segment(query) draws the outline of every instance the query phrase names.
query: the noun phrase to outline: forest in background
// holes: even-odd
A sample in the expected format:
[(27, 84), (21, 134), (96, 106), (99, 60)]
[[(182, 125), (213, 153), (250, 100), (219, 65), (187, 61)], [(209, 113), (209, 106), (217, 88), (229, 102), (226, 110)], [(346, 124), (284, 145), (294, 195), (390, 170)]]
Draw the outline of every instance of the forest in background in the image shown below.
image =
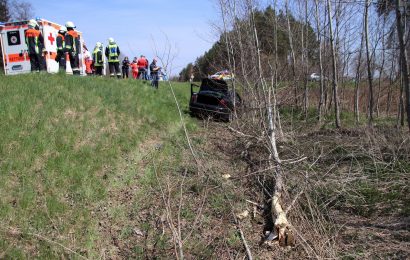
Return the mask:
[[(395, 1), (380, 1), (331, 1), (332, 8), (330, 16), (326, 1), (274, 1), (265, 7), (260, 3), (253, 2), (255, 10), (252, 17), (241, 11), (241, 6), (230, 1), (224, 1), (223, 5), (231, 5), (236, 11), (226, 10), (230, 17), (223, 26), (215, 26), (219, 39), (213, 46), (193, 63), (188, 64), (180, 73), (180, 81), (187, 81), (193, 74), (195, 81), (225, 69), (232, 70), (239, 82), (249, 76), (256, 68), (252, 67), (254, 58), (249, 51), (253, 43), (244, 38), (243, 29), (253, 22), (256, 28), (261, 61), (265, 78), (276, 74), (279, 88), (292, 88), (293, 101), (288, 93), (285, 98), (280, 98), (278, 103), (293, 104), (304, 109), (307, 114), (308, 107), (317, 107), (321, 115), (333, 106), (333, 82), (337, 82), (339, 87), (337, 91), (339, 110), (354, 112), (358, 123), (362, 114), (373, 119), (373, 112), (376, 116), (398, 114), (396, 125), (404, 125), (407, 104), (405, 100), (406, 91), (405, 82), (402, 76), (401, 56), (395, 6)], [(405, 50), (410, 51), (409, 33), (410, 25), (410, 2), (400, 1), (402, 36)], [(322, 79), (317, 82), (309, 82), (309, 78), (312, 73), (322, 75)], [(333, 73), (333, 52), (336, 68), (336, 73)], [(330, 32), (330, 20), (333, 27)]]

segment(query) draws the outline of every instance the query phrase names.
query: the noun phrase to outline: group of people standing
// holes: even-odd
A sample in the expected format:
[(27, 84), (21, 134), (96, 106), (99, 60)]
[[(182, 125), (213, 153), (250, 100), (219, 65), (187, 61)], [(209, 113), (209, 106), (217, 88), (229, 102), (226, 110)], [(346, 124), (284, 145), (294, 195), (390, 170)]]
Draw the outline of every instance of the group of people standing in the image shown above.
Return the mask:
[(161, 68), (157, 66), (157, 60), (154, 58), (150, 65), (147, 58), (142, 54), (139, 58), (135, 57), (131, 63), (129, 57), (125, 57), (122, 62), (122, 76), (125, 80), (125, 78), (129, 78), (130, 67), (132, 72), (132, 76), (134, 79), (151, 80), (151, 86), (158, 88), (159, 73)]
[[(120, 49), (113, 38), (109, 38), (108, 43), (103, 54), (103, 46), (101, 42), (97, 42), (92, 53), (86, 60), (87, 74), (103, 76), (104, 60), (103, 55), (107, 58), (110, 77), (125, 78), (129, 78), (129, 68), (131, 67), (132, 71), (132, 75), (134, 79), (152, 80), (151, 85), (158, 89), (159, 74), (161, 69), (157, 64), (155, 57), (150, 65), (145, 56), (141, 55), (137, 60), (136, 56), (131, 63), (126, 56), (122, 62), (122, 71), (120, 71)], [(75, 30), (76, 26), (69, 20), (65, 25), (60, 27), (56, 40), (57, 48), (57, 53), (55, 60), (59, 65), (60, 70), (66, 71), (66, 57), (67, 55), (74, 75), (80, 75), (79, 60), (79, 53), (81, 50), (81, 44), (79, 35)], [(25, 33), (25, 40), (28, 47), (28, 53), (31, 65), (31, 71), (40, 71), (46, 68), (44, 56), (45, 51), (44, 44), (44, 39), (40, 31), (39, 26), (36, 20), (32, 19), (28, 24), (29, 29)], [(147, 74), (150, 70), (150, 75)]]
[[(128, 57), (124, 58), (121, 64), (121, 72), (120, 69), (120, 49), (113, 38), (108, 38), (108, 44), (105, 49), (105, 56), (107, 57), (110, 77), (124, 78), (125, 79), (129, 78), (129, 72), (131, 67), (132, 75), (134, 79), (151, 80), (151, 85), (156, 88), (158, 88), (159, 75), (161, 68), (157, 65), (157, 61), (155, 57), (150, 65), (148, 59), (143, 55), (140, 56), (140, 58), (135, 57), (131, 63)], [(95, 74), (102, 76), (103, 61), (102, 54), (102, 42), (97, 42), (94, 49), (92, 57), (93, 62), (93, 66), (95, 69)]]
[[(68, 21), (65, 26), (60, 27), (56, 41), (57, 43), (57, 54), (55, 59), (59, 66), (65, 68), (65, 58), (67, 52), (72, 69), (74, 75), (80, 75), (79, 61), (80, 41), (78, 33), (74, 30), (75, 26), (73, 22)], [(40, 31), (39, 26), (36, 20), (32, 19), (28, 23), (28, 30), (25, 31), (25, 41), (27, 45), (31, 67), (31, 71), (35, 71), (38, 72), (46, 69), (46, 63), (44, 57), (45, 52), (44, 39)]]
[(122, 74), (123, 78), (129, 78), (129, 70), (131, 66), (132, 73), (132, 77), (135, 79), (143, 79), (148, 80), (148, 74), (146, 73), (148, 70), (148, 61), (144, 55), (141, 55), (140, 58), (134, 57), (133, 61), (131, 63), (127, 56), (126, 56), (122, 62)]

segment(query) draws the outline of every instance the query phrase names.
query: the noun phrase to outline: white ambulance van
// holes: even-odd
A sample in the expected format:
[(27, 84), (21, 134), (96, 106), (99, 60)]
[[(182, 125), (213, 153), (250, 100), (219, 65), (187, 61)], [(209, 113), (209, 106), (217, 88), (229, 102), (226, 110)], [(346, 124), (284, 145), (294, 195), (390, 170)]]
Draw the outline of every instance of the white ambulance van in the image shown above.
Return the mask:
[[(30, 60), (27, 52), (28, 48), (25, 39), (25, 32), (28, 28), (28, 21), (20, 21), (16, 22), (10, 22), (0, 25), (0, 41), (2, 50), (4, 69), (6, 75), (13, 75), (23, 73), (29, 73), (31, 70)], [(44, 40), (45, 53), (44, 54), (47, 72), (52, 73), (57, 73), (59, 69), (58, 63), (55, 60), (57, 53), (56, 39), (61, 25), (42, 19), (38, 19), (39, 29), (43, 36)], [(86, 75), (85, 71), (84, 50), (85, 43), (81, 32), (78, 32), (80, 39), (81, 52), (79, 52), (79, 64), (81, 75)], [(72, 70), (68, 58), (67, 61), (66, 71), (68, 74), (72, 74)]]

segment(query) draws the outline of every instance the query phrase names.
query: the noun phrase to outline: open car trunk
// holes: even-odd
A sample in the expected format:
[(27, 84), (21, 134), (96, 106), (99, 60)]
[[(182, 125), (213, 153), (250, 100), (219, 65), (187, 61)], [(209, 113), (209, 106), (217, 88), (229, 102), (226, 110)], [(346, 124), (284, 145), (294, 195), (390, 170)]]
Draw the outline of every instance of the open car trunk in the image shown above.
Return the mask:
[(228, 86), (226, 82), (222, 80), (212, 79), (205, 78), (207, 79), (203, 79), (200, 88), (199, 92), (197, 94), (197, 102), (200, 103), (211, 105), (219, 105), (220, 100), (224, 98), (225, 94), (226, 96), (228, 92)]

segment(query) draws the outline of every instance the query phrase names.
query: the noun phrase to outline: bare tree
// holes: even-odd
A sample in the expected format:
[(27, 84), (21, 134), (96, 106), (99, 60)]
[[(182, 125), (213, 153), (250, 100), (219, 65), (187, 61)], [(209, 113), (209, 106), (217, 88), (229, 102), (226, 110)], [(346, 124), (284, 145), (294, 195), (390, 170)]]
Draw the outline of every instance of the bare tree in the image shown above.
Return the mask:
[(29, 2), (18, 0), (14, 0), (10, 2), (10, 10), (11, 20), (27, 20), (31, 19), (34, 15), (34, 9), (31, 3)]
[(401, 4), (401, 0), (396, 0), (395, 13), (396, 11), (396, 20), (398, 37), (400, 50), (400, 58), (401, 56), (400, 62), (403, 81), (403, 85), (404, 91), (406, 95), (406, 102), (407, 120), (409, 129), (410, 131), (410, 93), (409, 70), (407, 60), (407, 53), (404, 41), (404, 35), (403, 28), (402, 15), (400, 10)]
[(369, 93), (369, 100), (368, 105), (369, 109), (368, 113), (369, 117), (369, 121), (368, 122), (370, 126), (373, 124), (373, 113), (374, 107), (373, 86), (373, 73), (371, 67), (371, 60), (369, 43), (368, 24), (368, 11), (370, 4), (370, 0), (367, 0), (365, 5), (364, 12), (364, 22), (365, 38), (366, 50), (367, 70), (368, 75)]
[(308, 81), (309, 61), (308, 53), (309, 47), (309, 30), (308, 23), (309, 25), (308, 18), (308, 2), (309, 1), (305, 0), (305, 23), (303, 27), (304, 28), (306, 29), (306, 33), (305, 35), (306, 39), (305, 42), (305, 46), (303, 46), (303, 36), (302, 39), (302, 57), (304, 56), (305, 69), (304, 74), (304, 106), (305, 120), (307, 120), (308, 114), (309, 101), (308, 92)]
[(382, 27), (380, 32), (381, 44), (382, 48), (381, 53), (381, 63), (378, 70), (379, 71), (378, 88), (376, 102), (376, 107), (377, 117), (381, 116), (380, 115), (380, 100), (382, 89), (381, 90), (382, 81), (384, 73), (385, 59), (385, 47), (386, 49), (385, 40), (385, 33), (386, 21), (386, 17), (384, 17)]
[(298, 91), (296, 75), (296, 59), (293, 41), (293, 36), (290, 24), (290, 15), (288, 3), (288, 0), (285, 1), (286, 14), (287, 22), (288, 34), (288, 38), (290, 46), (291, 51), (292, 65), (292, 73), (294, 92), (294, 98), (295, 106), (298, 106)]
[(8, 21), (10, 17), (10, 15), (9, 4), (7, 0), (0, 0), (0, 21)]
[[(390, 116), (390, 112), (391, 108), (393, 87), (394, 83), (394, 79), (395, 65), (396, 63), (394, 58), (391, 58), (391, 64), (389, 69), (390, 69), (388, 93), (387, 97), (386, 114), (388, 116)], [(393, 57), (395, 56), (393, 55), (392, 55)]]
[(332, 27), (331, 6), (330, 0), (327, 0), (328, 17), (329, 21), (329, 31), (330, 37), (331, 51), (332, 59), (333, 79), (333, 95), (335, 110), (335, 120), (336, 128), (340, 128), (341, 127), (340, 118), (339, 103), (338, 98), (338, 89), (337, 70), (336, 57), (334, 40)]
[(324, 73), (322, 57), (322, 40), (320, 24), (319, 11), (319, 5), (318, 0), (315, 0), (315, 15), (316, 27), (319, 45), (319, 59), (320, 79), (320, 93), (318, 111), (318, 119), (320, 123), (322, 119), (323, 108), (324, 102)]
[(354, 108), (356, 123), (358, 124), (360, 120), (360, 109), (359, 104), (360, 90), (361, 70), (362, 54), (364, 42), (364, 36), (365, 34), (363, 33), (364, 29), (363, 27), (359, 52), (358, 56), (358, 60), (356, 69), (355, 86), (355, 95)]

